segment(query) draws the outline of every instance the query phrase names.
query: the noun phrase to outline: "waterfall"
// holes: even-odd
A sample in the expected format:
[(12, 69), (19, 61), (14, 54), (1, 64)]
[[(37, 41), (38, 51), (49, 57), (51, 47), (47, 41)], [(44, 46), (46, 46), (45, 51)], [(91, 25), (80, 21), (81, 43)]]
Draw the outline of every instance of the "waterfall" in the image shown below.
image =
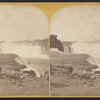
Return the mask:
[[(23, 65), (23, 63), (26, 67), (26, 68), (22, 70), (30, 70), (28, 71), (32, 70), (35, 71), (37, 76), (40, 77), (40, 74), (43, 73), (38, 70), (42, 70), (41, 65), (40, 65), (36, 66), (38, 67), (38, 69), (35, 68), (36, 64), (35, 66), (32, 61), (31, 64), (27, 61), (27, 59), (31, 60), (35, 58), (39, 58), (48, 60), (49, 62), (49, 56), (41, 53), (41, 46), (37, 45), (34, 45), (31, 43), (26, 42), (28, 43), (25, 42), (25, 43), (16, 42), (18, 43), (12, 42), (8, 41), (10, 42), (1, 42), (0, 45), (0, 53), (3, 54), (13, 54), (20, 55), (14, 59), (19, 63)], [(37, 62), (38, 64), (38, 61)]]
[(71, 45), (71, 46), (73, 50), (73, 53), (85, 54), (89, 54), (92, 58), (94, 58), (95, 61), (98, 67), (100, 68), (100, 42), (76, 42)]
[(23, 57), (27, 57), (25, 58), (30, 57), (39, 57), (41, 54), (41, 46), (35, 46), (28, 44), (16, 44), (12, 42), (3, 42), (3, 44), (2, 42), (0, 46), (1, 52), (2, 53), (11, 53), (19, 55), (23, 58)]

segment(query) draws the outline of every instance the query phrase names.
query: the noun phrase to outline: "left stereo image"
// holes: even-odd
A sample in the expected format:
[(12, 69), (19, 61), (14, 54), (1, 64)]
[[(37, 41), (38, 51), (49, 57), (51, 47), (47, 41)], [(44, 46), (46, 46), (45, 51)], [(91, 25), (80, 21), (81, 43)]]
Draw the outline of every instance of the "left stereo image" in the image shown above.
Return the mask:
[(43, 11), (38, 8), (30, 6), (22, 5), (0, 5), (0, 96), (40, 96), (48, 96), (49, 94), (49, 64), (48, 45), (48, 21), (47, 17)]

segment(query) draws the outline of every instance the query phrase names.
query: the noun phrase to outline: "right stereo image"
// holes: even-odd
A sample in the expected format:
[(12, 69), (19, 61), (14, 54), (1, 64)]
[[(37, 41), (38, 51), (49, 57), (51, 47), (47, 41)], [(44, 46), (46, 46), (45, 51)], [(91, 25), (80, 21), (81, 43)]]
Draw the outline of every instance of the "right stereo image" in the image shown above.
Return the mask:
[(51, 96), (100, 96), (100, 5), (78, 5), (80, 6), (76, 6), (66, 7), (61, 9), (55, 12), (52, 16), (50, 22), (50, 86)]

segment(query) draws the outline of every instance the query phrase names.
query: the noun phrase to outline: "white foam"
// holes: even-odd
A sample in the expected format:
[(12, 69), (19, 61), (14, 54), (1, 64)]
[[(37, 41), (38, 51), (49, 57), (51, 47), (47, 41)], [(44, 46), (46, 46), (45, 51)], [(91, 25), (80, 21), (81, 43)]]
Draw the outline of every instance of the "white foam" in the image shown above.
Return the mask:
[(56, 52), (65, 54), (65, 52), (60, 51), (56, 48), (52, 48), (51, 47), (50, 52)]
[(1, 53), (11, 53), (16, 54), (22, 57), (22, 58), (26, 58), (33, 57), (47, 59), (47, 56), (46, 55), (42, 55), (41, 50), (41, 46), (37, 46), (26, 44), (16, 44), (12, 42), (9, 41), (8, 43), (8, 41), (6, 42), (1, 43), (0, 47), (1, 51)]
[(73, 53), (83, 53), (91, 55), (93, 57), (100, 57), (100, 43), (98, 42), (92, 42), (94, 43), (90, 42), (91, 43), (83, 42), (77, 42), (73, 44), (72, 45)]

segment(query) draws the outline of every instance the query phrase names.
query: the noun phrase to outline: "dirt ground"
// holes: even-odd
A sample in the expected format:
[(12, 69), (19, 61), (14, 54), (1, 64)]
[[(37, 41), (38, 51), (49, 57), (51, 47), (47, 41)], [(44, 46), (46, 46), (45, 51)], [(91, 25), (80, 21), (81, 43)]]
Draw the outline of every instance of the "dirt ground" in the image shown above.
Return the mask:
[(51, 95), (54, 96), (100, 96), (100, 76), (99, 78), (94, 80), (95, 81), (91, 83), (93, 83), (93, 87), (91, 86), (86, 85), (88, 84), (84, 84), (82, 85), (79, 79), (69, 79), (65, 76), (51, 75)]
[[(25, 76), (25, 78), (20, 79), (22, 80), (17, 79), (19, 80), (12, 79), (11, 82), (9, 78), (4, 76), (2, 78), (2, 73), (3, 73), (9, 76), (13, 70), (14, 71), (15, 69), (19, 69), (24, 67), (19, 63), (18, 64), (15, 60), (15, 56), (17, 55), (7, 54), (9, 55), (1, 55), (0, 58), (0, 66), (2, 69), (1, 75), (0, 78), (0, 96), (38, 96), (36, 95), (41, 96), (48, 96), (49, 94), (49, 80), (44, 76), (39, 77), (41, 78), (35, 77), (30, 77), (30, 75)], [(48, 60), (46, 60), (38, 58), (29, 58), (24, 60), (28, 63), (28, 65), (32, 67), (37, 71), (42, 74), (44, 74), (46, 70), (47, 72), (49, 68), (49, 65)], [(23, 75), (24, 74), (20, 75), (23, 76)], [(20, 62), (20, 59), (19, 60)]]
[(41, 95), (39, 96), (43, 95), (41, 96), (45, 95), (49, 95), (49, 84), (48, 80), (44, 77), (40, 77), (42, 78), (33, 79), (35, 78), (27, 78), (23, 79), (21, 83), (23, 85), (19, 85), (19, 82), (14, 83), (10, 83), (8, 79), (2, 79), (1, 77), (0, 82), (0, 96), (30, 96)]
[(83, 70), (84, 69), (88, 69), (86, 68), (90, 69), (94, 68), (95, 70), (96, 66), (92, 65), (86, 61), (87, 55), (81, 54), (83, 55), (67, 55), (61, 54), (51, 53), (50, 56), (51, 61), (51, 65), (50, 69), (51, 68), (50, 72), (51, 72), (50, 78), (51, 82), (51, 96), (100, 96), (100, 76), (94, 76), (96, 77), (92, 80), (85, 80), (84, 84), (83, 85), (81, 79), (77, 77), (71, 78), (69, 78), (66, 74), (67, 71), (66, 68), (61, 67), (60, 65), (66, 64), (70, 64), (72, 65), (74, 70), (77, 72), (79, 73), (77, 74), (82, 74)]

